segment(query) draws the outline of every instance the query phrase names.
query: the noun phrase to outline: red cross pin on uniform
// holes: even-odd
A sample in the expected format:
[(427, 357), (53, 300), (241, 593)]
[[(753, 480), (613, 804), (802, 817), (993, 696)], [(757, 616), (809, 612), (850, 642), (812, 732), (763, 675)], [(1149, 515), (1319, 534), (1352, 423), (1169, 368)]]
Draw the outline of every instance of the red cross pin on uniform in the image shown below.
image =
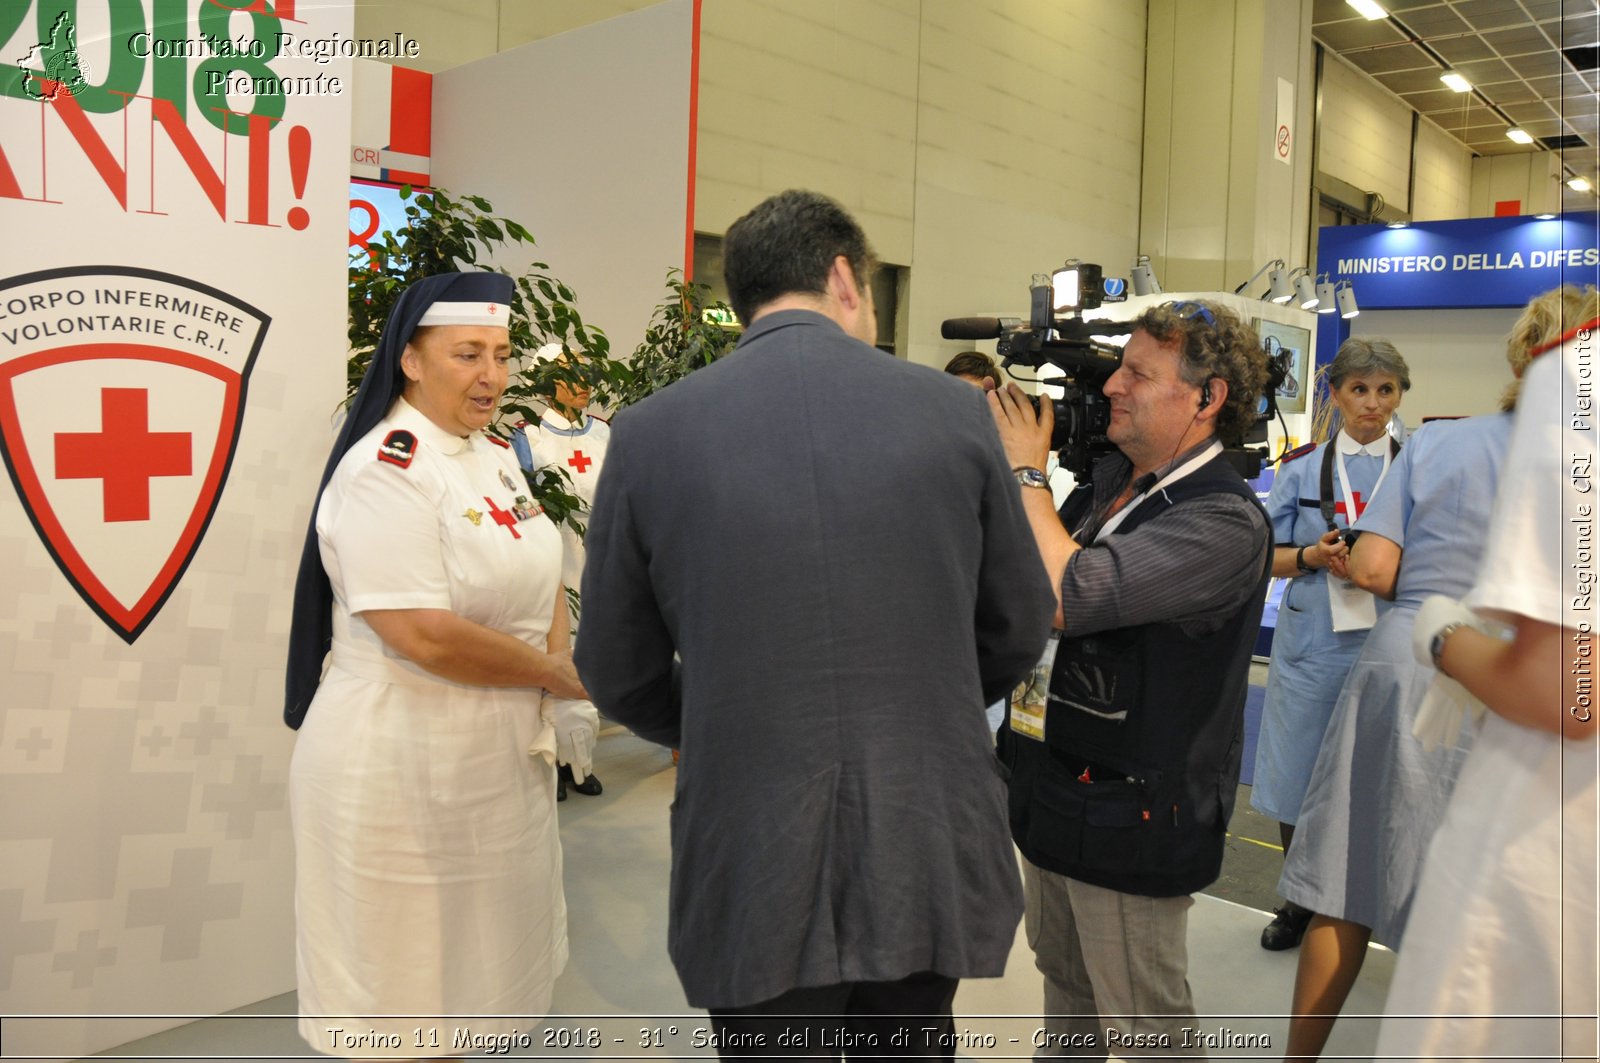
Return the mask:
[(516, 527), (517, 520), (511, 512), (499, 508), (488, 496), (484, 496), (485, 502), (489, 507), (492, 518), (496, 524), (506, 527), (515, 539), (521, 539), (520, 534)]
[(567, 463), (574, 468), (580, 473), (586, 472), (589, 465), (593, 464), (593, 459), (588, 457), (580, 450), (575, 450)]
[[(1359, 519), (1367, 506), (1367, 501), (1362, 498), (1361, 491), (1352, 492), (1355, 503), (1355, 519)], [(1336, 504), (1335, 513), (1346, 517), (1347, 522), (1353, 522), (1347, 512), (1346, 504), (1341, 501)]]

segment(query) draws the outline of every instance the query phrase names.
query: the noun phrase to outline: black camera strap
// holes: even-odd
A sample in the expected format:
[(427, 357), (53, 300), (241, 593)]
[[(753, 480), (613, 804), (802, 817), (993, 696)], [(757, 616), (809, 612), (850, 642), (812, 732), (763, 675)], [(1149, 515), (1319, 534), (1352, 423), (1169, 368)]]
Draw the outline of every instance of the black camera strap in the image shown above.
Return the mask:
[[(1334, 478), (1333, 473), (1338, 434), (1328, 441), (1324, 450), (1320, 475), (1320, 513), (1329, 531), (1339, 530), (1335, 520), (1336, 504), (1334, 497)], [(1391, 458), (1398, 455), (1401, 449), (1401, 443), (1390, 435), (1390, 450)], [(1350, 523), (1354, 523), (1355, 515), (1351, 514)]]

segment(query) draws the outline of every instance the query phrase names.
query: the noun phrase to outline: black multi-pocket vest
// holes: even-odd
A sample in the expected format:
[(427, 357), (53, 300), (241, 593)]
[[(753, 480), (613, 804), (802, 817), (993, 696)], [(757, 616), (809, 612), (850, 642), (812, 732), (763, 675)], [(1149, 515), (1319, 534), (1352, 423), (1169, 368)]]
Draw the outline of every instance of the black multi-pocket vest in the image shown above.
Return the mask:
[[(1052, 671), (1043, 742), (1002, 728), (998, 753), (1010, 770), (1010, 820), (1016, 845), (1036, 866), (1110, 889), (1146, 896), (1179, 896), (1199, 890), (1217, 879), (1239, 776), (1250, 655), (1260, 623), (1271, 564), (1271, 549), (1255, 590), (1214, 634), (1191, 638), (1175, 623), (1154, 623), (1062, 639)], [(1211, 494), (1233, 493), (1261, 509), (1251, 490), (1221, 456), (1140, 502), (1115, 532), (1125, 535), (1179, 502)], [(1087, 487), (1068, 499), (1061, 514), (1069, 527), (1077, 527), (1093, 501)]]

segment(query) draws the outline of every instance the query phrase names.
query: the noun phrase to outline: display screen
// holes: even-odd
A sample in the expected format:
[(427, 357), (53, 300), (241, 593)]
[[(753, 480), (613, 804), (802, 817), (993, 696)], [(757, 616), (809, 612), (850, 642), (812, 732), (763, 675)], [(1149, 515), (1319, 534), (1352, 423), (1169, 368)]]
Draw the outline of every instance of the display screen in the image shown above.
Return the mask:
[(349, 221), (349, 247), (353, 250), (365, 250), (370, 240), (384, 232), (399, 231), (407, 221), (405, 210), (408, 202), (414, 202), (416, 194), (427, 190), (414, 187), (412, 199), (408, 201), (401, 198), (401, 186), (373, 180), (351, 178)]

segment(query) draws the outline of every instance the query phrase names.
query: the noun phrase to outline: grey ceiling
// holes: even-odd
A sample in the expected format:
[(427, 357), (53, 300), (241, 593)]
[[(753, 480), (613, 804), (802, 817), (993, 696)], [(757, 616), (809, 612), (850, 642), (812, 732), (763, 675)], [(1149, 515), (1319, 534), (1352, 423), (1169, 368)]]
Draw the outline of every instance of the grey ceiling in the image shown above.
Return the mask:
[[(1391, 18), (1368, 22), (1343, 0), (1313, 0), (1313, 35), (1323, 46), (1355, 65), (1481, 156), (1556, 150), (1569, 170), (1600, 188), (1596, 148), (1600, 141), (1600, 112), (1596, 91), (1600, 86), (1596, 46), (1600, 44), (1600, 0), (1380, 0)], [(1474, 93), (1453, 93), (1438, 80), (1442, 67), (1429, 50), (1474, 84)], [(1594, 209), (1595, 192), (1574, 193), (1564, 188), (1564, 209)], [(1532, 145), (1518, 145), (1504, 135), (1511, 124), (1519, 125), (1536, 139)]]

